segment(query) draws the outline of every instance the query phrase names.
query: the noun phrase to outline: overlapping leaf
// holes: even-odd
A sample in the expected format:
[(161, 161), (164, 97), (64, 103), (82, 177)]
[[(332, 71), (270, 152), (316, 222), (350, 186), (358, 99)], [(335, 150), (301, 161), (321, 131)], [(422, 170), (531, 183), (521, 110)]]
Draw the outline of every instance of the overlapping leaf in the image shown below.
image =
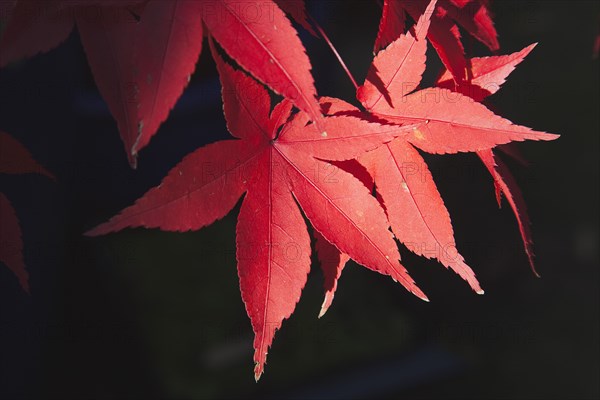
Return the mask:
[[(499, 48), (496, 31), (485, 0), (440, 0), (435, 11), (431, 10), (431, 26), (428, 33), (428, 38), (456, 82), (462, 82), (468, 79), (466, 60), (464, 54), (464, 49), (457, 24), (461, 26), (469, 33), (487, 46), (490, 50), (495, 51)], [(425, 0), (385, 0), (377, 38), (375, 42), (374, 51), (378, 51), (404, 34), (406, 13), (416, 21), (424, 13), (429, 1)]]
[(534, 140), (552, 140), (558, 136), (532, 130), (512, 123), (496, 115), (481, 104), (468, 97), (443, 88), (431, 88), (415, 91), (419, 84), (425, 67), (426, 34), (433, 1), (414, 29), (414, 35), (410, 33), (402, 36), (379, 53), (374, 59), (365, 82), (357, 92), (357, 97), (366, 109), (384, 120), (417, 123), (422, 124), (406, 139), (422, 150), (433, 153), (471, 152), (485, 149), (513, 141)]
[[(509, 55), (496, 56), (471, 59), (472, 71), (472, 77), (471, 81), (456, 85), (447, 72), (441, 74), (437, 82), (438, 86), (454, 90), (477, 101), (482, 101), (488, 96), (498, 91), (508, 76), (523, 59), (532, 51), (536, 44), (532, 44), (520, 51)], [(492, 149), (477, 151), (479, 157), (492, 176), (495, 186), (498, 205), (501, 206), (501, 195), (503, 194), (511, 207), (516, 218), (526, 253), (533, 271), (538, 277), (533, 258), (533, 243), (531, 235), (530, 225), (525, 203), (519, 187), (508, 168), (494, 153)]]
[(256, 81), (226, 64), (215, 54), (222, 82), (224, 110), (229, 130), (237, 139), (223, 141), (203, 147), (188, 156), (172, 170), (159, 186), (151, 190), (134, 204), (106, 223), (92, 230), (89, 234), (96, 235), (136, 226), (181, 231), (201, 228), (226, 215), (245, 192), (237, 227), (237, 259), (242, 296), (255, 333), (255, 377), (262, 375), (268, 349), (283, 320), (291, 315), (298, 301), (310, 267), (310, 241), (301, 210), (317, 232), (342, 252), (368, 268), (391, 276), (420, 298), (427, 299), (399, 262), (400, 257), (383, 210), (367, 188), (351, 174), (324, 160), (337, 161), (352, 159), (389, 141), (413, 128), (373, 123), (351, 116), (329, 117), (321, 120), (321, 129), (317, 129), (305, 112), (298, 113), (289, 120), (292, 104), (287, 100), (277, 104), (271, 113), (269, 94)]
[(146, 2), (139, 0), (19, 0), (11, 14), (8, 25), (0, 41), (0, 67), (15, 60), (50, 50), (67, 38), (76, 22), (96, 83), (117, 123), (130, 163), (135, 166), (137, 153), (147, 144), (167, 117), (189, 81), (201, 52), (203, 37), (203, 24), (231, 57), (258, 79), (305, 111), (318, 126), (321, 116), (316, 97), (310, 62), (294, 28), (286, 17), (279, 4), (303, 25), (310, 29), (302, 2), (287, 0), (267, 0), (259, 2), (246, 0), (150, 0)]
[(535, 43), (526, 47), (520, 51), (509, 55), (470, 58), (469, 62), (472, 76), (468, 81), (461, 82), (457, 84), (453, 79), (451, 73), (446, 70), (437, 79), (436, 86), (458, 92), (473, 99), (478, 102), (482, 101), (488, 96), (498, 91), (508, 76), (525, 57), (534, 49), (537, 44)]
[[(498, 203), (503, 192), (516, 215), (526, 251), (533, 267), (531, 237), (524, 202), (513, 177), (492, 149), (501, 144), (525, 140), (553, 140), (556, 136), (519, 126), (490, 112), (480, 101), (494, 93), (534, 46), (508, 56), (465, 59), (459, 26), (494, 51), (499, 47), (486, 0), (385, 0), (375, 51), (386, 47), (375, 56), (365, 82), (356, 92), (367, 113), (333, 97), (317, 100), (309, 59), (285, 12), (312, 33), (303, 0), (0, 0), (0, 23), (9, 22), (0, 39), (0, 65), (52, 49), (66, 39), (76, 25), (96, 82), (116, 121), (131, 164), (166, 119), (188, 83), (202, 49), (203, 37), (208, 35), (222, 84), (223, 108), (232, 139), (205, 146), (184, 158), (162, 181), (131, 206), (87, 234), (98, 235), (134, 226), (179, 231), (198, 230), (225, 216), (243, 196), (237, 227), (236, 245), (241, 294), (255, 334), (254, 346), (255, 378), (260, 378), (276, 330), (295, 311), (310, 268), (311, 245), (305, 218), (314, 226), (316, 249), (324, 274), (326, 294), (319, 317), (330, 307), (344, 266), (350, 258), (370, 269), (390, 276), (419, 298), (427, 299), (401, 264), (394, 236), (416, 254), (436, 260), (462, 277), (478, 294), (483, 292), (472, 270), (457, 250), (450, 217), (420, 150), (432, 153), (476, 152), (493, 176)], [(16, 274), (24, 289), (28, 290), (19, 223), (8, 200), (0, 193), (0, 260)], [(8, 136), (0, 133), (0, 173), (38, 172), (51, 176)], [(418, 90), (425, 67), (426, 37), (432, 43), (447, 69), (432, 88)], [(249, 74), (285, 98), (272, 108), (268, 92), (254, 79), (224, 62), (216, 52), (212, 38)], [(406, 14), (417, 22), (405, 35)], [(301, 110), (292, 116), (293, 105)]]
[[(419, 122), (419, 126), (412, 132), (359, 157), (359, 161), (364, 165), (375, 180), (376, 187), (384, 205), (393, 231), (397, 238), (412, 251), (427, 258), (435, 258), (465, 279), (476, 292), (483, 293), (473, 272), (456, 249), (450, 217), (426, 164), (416, 148), (433, 153), (453, 153), (458, 151), (487, 152), (498, 144), (526, 140), (552, 140), (558, 136), (535, 131), (512, 123), (495, 115), (484, 106), (470, 98), (443, 88), (433, 88), (416, 91), (425, 67), (426, 37), (435, 1), (432, 1), (413, 29), (413, 33), (403, 35), (376, 56), (363, 86), (358, 89), (357, 96), (363, 105), (376, 119), (405, 124)], [(471, 85), (486, 81), (486, 77), (501, 82), (525, 54), (520, 54), (501, 58), (490, 58), (483, 62), (475, 61), (476, 71), (481, 71)], [(331, 103), (329, 113), (336, 115), (354, 115), (360, 111), (350, 105), (337, 101)], [(493, 173), (499, 186), (509, 188), (494, 164)], [(336, 283), (326, 286), (326, 300), (332, 297), (331, 289)], [(511, 204), (516, 203), (511, 196)]]
[(494, 181), (497, 201), (499, 206), (501, 206), (501, 194), (503, 194), (511, 207), (515, 216), (526, 253), (531, 267), (534, 274), (539, 277), (538, 273), (536, 270), (534, 260), (533, 243), (530, 226), (530, 222), (524, 198), (518, 185), (507, 166), (499, 158), (491, 148), (487, 150), (479, 151), (478, 155), (481, 160), (490, 173)]

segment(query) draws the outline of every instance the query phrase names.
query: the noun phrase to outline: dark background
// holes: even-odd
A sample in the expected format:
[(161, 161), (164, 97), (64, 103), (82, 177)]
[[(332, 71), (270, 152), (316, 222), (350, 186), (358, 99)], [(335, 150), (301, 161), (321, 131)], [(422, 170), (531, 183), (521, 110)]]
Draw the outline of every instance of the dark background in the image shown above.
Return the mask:
[[(506, 203), (498, 211), (490, 177), (473, 155), (426, 157), (453, 219), (458, 247), (479, 277), (487, 295), (477, 297), (456, 275), (401, 248), (404, 263), (432, 301), (420, 302), (391, 280), (351, 263), (345, 270), (333, 306), (323, 318), (316, 319), (322, 299), (322, 277), (316, 262), (296, 311), (277, 334), (262, 381), (253, 383), (252, 331), (239, 294), (235, 256), (235, 223), (239, 205), (224, 219), (201, 231), (179, 234), (136, 228), (98, 238), (83, 238), (82, 233), (115, 214), (157, 183), (183, 156), (198, 147), (226, 137), (216, 73), (206, 50), (188, 89), (149, 147), (142, 151), (137, 172), (129, 168), (116, 127), (94, 85), (76, 32), (56, 50), (0, 70), (0, 128), (21, 141), (57, 178), (56, 182), (37, 175), (0, 176), (0, 187), (16, 208), (22, 227), (32, 295), (25, 294), (8, 268), (0, 267), (0, 398), (15, 398), (158, 398), (181, 399), (236, 397), (361, 398), (599, 398), (598, 202), (599, 62), (591, 56), (600, 16), (598, 1), (495, 1), (492, 5), (503, 54), (515, 52), (535, 41), (540, 43), (488, 104), (493, 110), (516, 123), (563, 135), (551, 143), (524, 143), (519, 147), (532, 164), (526, 168), (509, 160), (530, 208), (540, 280), (531, 274), (511, 210)], [(309, 1), (310, 12), (319, 20), (359, 81), (365, 79), (381, 9), (372, 1)], [(300, 34), (312, 59), (318, 93), (353, 100), (353, 88), (324, 43), (304, 33)], [(431, 82), (441, 66), (434, 51), (429, 51), (427, 82)], [(485, 55), (485, 49), (464, 33), (468, 54)]]

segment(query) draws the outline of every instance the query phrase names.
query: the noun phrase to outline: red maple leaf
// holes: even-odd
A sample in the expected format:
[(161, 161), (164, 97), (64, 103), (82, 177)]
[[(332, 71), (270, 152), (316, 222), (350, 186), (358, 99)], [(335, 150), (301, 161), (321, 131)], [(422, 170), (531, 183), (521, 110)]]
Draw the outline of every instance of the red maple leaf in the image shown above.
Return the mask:
[[(476, 292), (483, 293), (473, 272), (456, 249), (450, 217), (426, 164), (416, 149), (434, 153), (478, 152), (485, 161), (492, 156), (487, 153), (498, 144), (526, 140), (552, 140), (559, 136), (534, 131), (501, 118), (471, 98), (444, 88), (432, 88), (416, 91), (425, 67), (426, 37), (434, 1), (432, 1), (427, 10), (419, 19), (412, 34), (403, 35), (375, 57), (365, 82), (357, 91), (358, 100), (379, 120), (402, 123), (421, 123), (413, 131), (359, 157), (359, 162), (365, 166), (373, 178), (389, 219), (392, 230), (398, 239), (416, 254), (436, 259), (466, 280)], [(463, 91), (489, 79), (501, 83), (519, 61), (531, 50), (531, 46), (516, 55), (489, 58), (482, 62), (474, 60), (478, 75)], [(322, 261), (325, 269), (326, 285), (325, 311), (336, 287), (336, 281), (346, 260), (327, 254), (334, 262)], [(515, 210), (522, 207), (520, 195), (510, 196), (511, 183), (502, 166), (485, 162), (500, 188), (508, 193), (507, 197)], [(355, 115), (361, 113), (358, 109), (340, 100), (328, 99), (328, 115)], [(523, 237), (528, 237), (527, 224), (519, 222)], [(478, 87), (477, 93), (481, 93), (484, 88)]]
[[(477, 101), (482, 101), (488, 96), (498, 91), (508, 76), (523, 59), (532, 51), (536, 44), (534, 43), (520, 51), (509, 55), (473, 58), (469, 61), (472, 67), (472, 79), (468, 82), (463, 82), (457, 85), (451, 78), (447, 71), (441, 74), (435, 85), (456, 91)], [(494, 153), (492, 149), (477, 151), (479, 157), (492, 176), (494, 183), (498, 205), (501, 206), (501, 196), (504, 195), (512, 209), (515, 216), (530, 265), (534, 273), (538, 276), (533, 259), (533, 243), (531, 235), (530, 225), (525, 203), (519, 187), (508, 168)], [(522, 158), (517, 153), (516, 158)]]
[[(222, 84), (223, 106), (228, 129), (236, 139), (218, 142), (194, 151), (173, 168), (160, 184), (112, 219), (87, 233), (92, 236), (139, 226), (174, 231), (198, 230), (225, 216), (243, 196), (237, 227), (237, 258), (241, 292), (255, 335), (255, 378), (260, 378), (276, 330), (293, 312), (309, 273), (311, 249), (305, 216), (314, 228), (317, 254), (324, 273), (326, 294), (319, 317), (330, 307), (343, 267), (350, 258), (372, 270), (391, 276), (419, 298), (427, 299), (402, 266), (393, 235), (418, 255), (435, 259), (467, 281), (475, 292), (483, 293), (473, 271), (457, 251), (450, 217), (420, 150), (432, 153), (476, 152), (493, 177), (499, 204), (502, 192), (513, 208), (532, 267), (531, 235), (523, 199), (508, 169), (492, 152), (496, 146), (521, 140), (551, 140), (558, 137), (514, 124), (494, 114), (479, 102), (495, 91), (533, 46), (508, 56), (465, 59), (459, 25), (495, 52), (499, 42), (485, 0), (386, 0), (374, 50), (382, 49), (373, 61), (364, 85), (357, 89), (357, 97), (368, 113), (336, 98), (317, 98), (308, 57), (285, 12), (311, 32), (303, 0), (17, 0), (0, 1), (0, 22), (9, 21), (0, 40), (0, 65), (52, 49), (67, 38), (76, 25), (96, 82), (117, 124), (130, 161), (135, 166), (137, 152), (148, 144), (185, 89), (202, 50), (203, 37), (208, 35)], [(0, 194), (0, 260), (15, 272), (24, 289), (28, 290), (20, 228), (14, 210), (4, 195)], [(0, 173), (40, 172), (48, 175), (19, 144), (0, 132)], [(436, 87), (417, 91), (425, 66), (426, 36), (433, 45), (448, 70), (439, 77)], [(285, 98), (271, 109), (269, 93), (253, 78), (223, 62), (215, 49), (212, 37), (241, 68)], [(418, 22), (405, 35), (405, 13)], [(291, 115), (294, 104), (300, 111)]]
[(494, 183), (497, 202), (499, 207), (501, 207), (501, 195), (503, 194), (511, 207), (515, 216), (526, 253), (532, 270), (535, 275), (539, 277), (534, 261), (533, 242), (530, 226), (530, 222), (524, 198), (518, 185), (507, 166), (502, 161), (494, 152), (491, 148), (483, 151), (476, 152), (492, 176)]
[[(27, 292), (29, 292), (28, 274), (26, 270), (22, 252), (23, 246), (21, 231), (18, 218), (11, 204), (4, 194), (0, 193), (0, 262), (4, 263), (17, 277), (22, 288)], [(34, 160), (29, 152), (20, 143), (4, 132), (0, 131), (0, 173), (9, 174), (40, 173), (54, 180), (54, 178), (50, 173)]]
[(309, 28), (303, 4), (292, 0), (267, 0), (259, 2), (247, 0), (151, 0), (144, 2), (138, 0), (19, 0), (11, 14), (7, 27), (0, 41), (0, 67), (15, 60), (52, 49), (68, 37), (74, 25), (78, 27), (82, 42), (98, 87), (116, 121), (131, 164), (135, 167), (137, 152), (148, 144), (179, 98), (188, 83), (202, 49), (203, 35), (206, 29), (237, 63), (277, 93), (289, 98), (299, 108), (308, 113), (317, 124), (321, 116), (316, 97), (310, 62), (296, 31), (281, 9), (286, 10), (303, 25)]
[[(490, 50), (495, 51), (499, 48), (496, 31), (491, 18), (486, 0), (439, 0), (435, 11), (430, 9), (431, 19), (431, 26), (428, 33), (428, 38), (436, 50), (442, 61), (457, 82), (461, 82), (468, 79), (467, 63), (464, 54), (464, 50), (458, 25), (462, 26), (469, 33), (487, 46)], [(424, 12), (430, 0), (385, 0), (378, 33), (374, 47), (375, 53), (404, 34), (406, 13), (416, 21)]]
[(283, 320), (291, 315), (303, 289), (310, 267), (310, 239), (301, 210), (317, 232), (342, 252), (366, 267), (392, 277), (417, 296), (426, 300), (425, 295), (415, 284), (399, 261), (400, 257), (383, 210), (368, 188), (351, 174), (329, 162), (352, 159), (410, 131), (412, 127), (377, 124), (352, 116), (328, 117), (321, 120), (321, 128), (317, 129), (305, 112), (299, 112), (290, 119), (292, 104), (288, 99), (278, 103), (270, 113), (270, 99), (266, 90), (252, 78), (226, 64), (213, 52), (221, 78), (224, 109), (228, 130), (238, 139), (221, 141), (201, 148), (184, 158), (168, 175), (159, 186), (149, 191), (133, 205), (87, 234), (97, 235), (137, 226), (174, 231), (196, 230), (208, 225), (227, 214), (245, 192), (237, 226), (237, 256), (241, 293), (255, 333), (254, 354), (256, 380), (262, 374), (268, 349)]
[(534, 140), (552, 140), (558, 136), (532, 130), (512, 123), (494, 114), (483, 105), (464, 95), (442, 88), (428, 88), (416, 91), (420, 83), (422, 74), (425, 68), (426, 35), (435, 1), (432, 1), (414, 28), (414, 33), (403, 35), (379, 53), (374, 59), (364, 84), (357, 90), (357, 97), (366, 109), (378, 117), (389, 122), (414, 123), (420, 124), (411, 135), (406, 136), (406, 140), (422, 150), (432, 153), (472, 152), (482, 150), (513, 141)]
[(469, 60), (472, 77), (467, 81), (457, 83), (453, 80), (452, 75), (448, 70), (443, 71), (438, 78), (436, 82), (436, 86), (456, 91), (479, 102), (483, 101), (486, 97), (498, 91), (508, 76), (516, 67), (535, 47), (538, 43), (534, 43), (515, 53), (506, 55), (483, 57), (474, 57)]

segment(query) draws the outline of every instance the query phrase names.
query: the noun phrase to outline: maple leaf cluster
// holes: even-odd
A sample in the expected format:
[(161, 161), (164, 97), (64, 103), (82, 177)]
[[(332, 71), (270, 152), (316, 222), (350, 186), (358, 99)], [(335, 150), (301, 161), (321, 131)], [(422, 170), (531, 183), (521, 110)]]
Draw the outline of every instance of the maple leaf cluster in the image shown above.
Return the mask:
[[(158, 185), (113, 218), (86, 233), (93, 236), (133, 227), (158, 228), (169, 231), (198, 230), (225, 216), (243, 196), (236, 231), (237, 256), (241, 294), (255, 334), (254, 346), (255, 378), (260, 378), (276, 330), (293, 312), (310, 272), (311, 242), (307, 222), (313, 227), (315, 246), (325, 280), (325, 298), (319, 316), (330, 308), (342, 270), (350, 258), (367, 268), (392, 277), (420, 299), (428, 299), (403, 267), (395, 238), (415, 254), (436, 259), (464, 279), (476, 293), (484, 293), (473, 271), (457, 250), (450, 217), (421, 152), (440, 154), (475, 152), (493, 177), (498, 204), (504, 194), (514, 212), (533, 269), (533, 256), (529, 226), (522, 196), (511, 174), (492, 149), (511, 142), (529, 140), (554, 140), (557, 136), (517, 125), (491, 112), (481, 101), (495, 92), (535, 45), (509, 55), (467, 59), (460, 35), (461, 28), (495, 52), (500, 47), (486, 0), (385, 0), (372, 63), (364, 83), (356, 89), (356, 105), (334, 97), (318, 97), (307, 54), (288, 16), (313, 34), (323, 33), (300, 0), (146, 0), (12, 0), (2, 3), (7, 20), (0, 42), (0, 66), (56, 47), (77, 27), (94, 78), (116, 121), (130, 164), (135, 167), (138, 154), (158, 131), (188, 83), (206, 38), (221, 80), (224, 115), (232, 138), (202, 147), (185, 157)], [(425, 69), (427, 42), (431, 43), (445, 66), (433, 88), (419, 87)], [(268, 88), (283, 98), (272, 107)]]

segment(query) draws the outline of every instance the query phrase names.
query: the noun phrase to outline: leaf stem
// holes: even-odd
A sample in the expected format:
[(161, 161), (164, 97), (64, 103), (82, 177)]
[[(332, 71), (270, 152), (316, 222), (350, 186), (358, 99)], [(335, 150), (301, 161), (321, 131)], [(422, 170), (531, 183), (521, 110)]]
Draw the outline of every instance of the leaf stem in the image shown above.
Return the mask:
[(357, 91), (358, 89), (358, 85), (356, 81), (343, 60), (337, 50), (332, 43), (328, 36), (317, 21), (313, 17), (309, 15), (309, 19), (314, 25), (319, 33), (328, 45), (334, 54), (354, 86)]

